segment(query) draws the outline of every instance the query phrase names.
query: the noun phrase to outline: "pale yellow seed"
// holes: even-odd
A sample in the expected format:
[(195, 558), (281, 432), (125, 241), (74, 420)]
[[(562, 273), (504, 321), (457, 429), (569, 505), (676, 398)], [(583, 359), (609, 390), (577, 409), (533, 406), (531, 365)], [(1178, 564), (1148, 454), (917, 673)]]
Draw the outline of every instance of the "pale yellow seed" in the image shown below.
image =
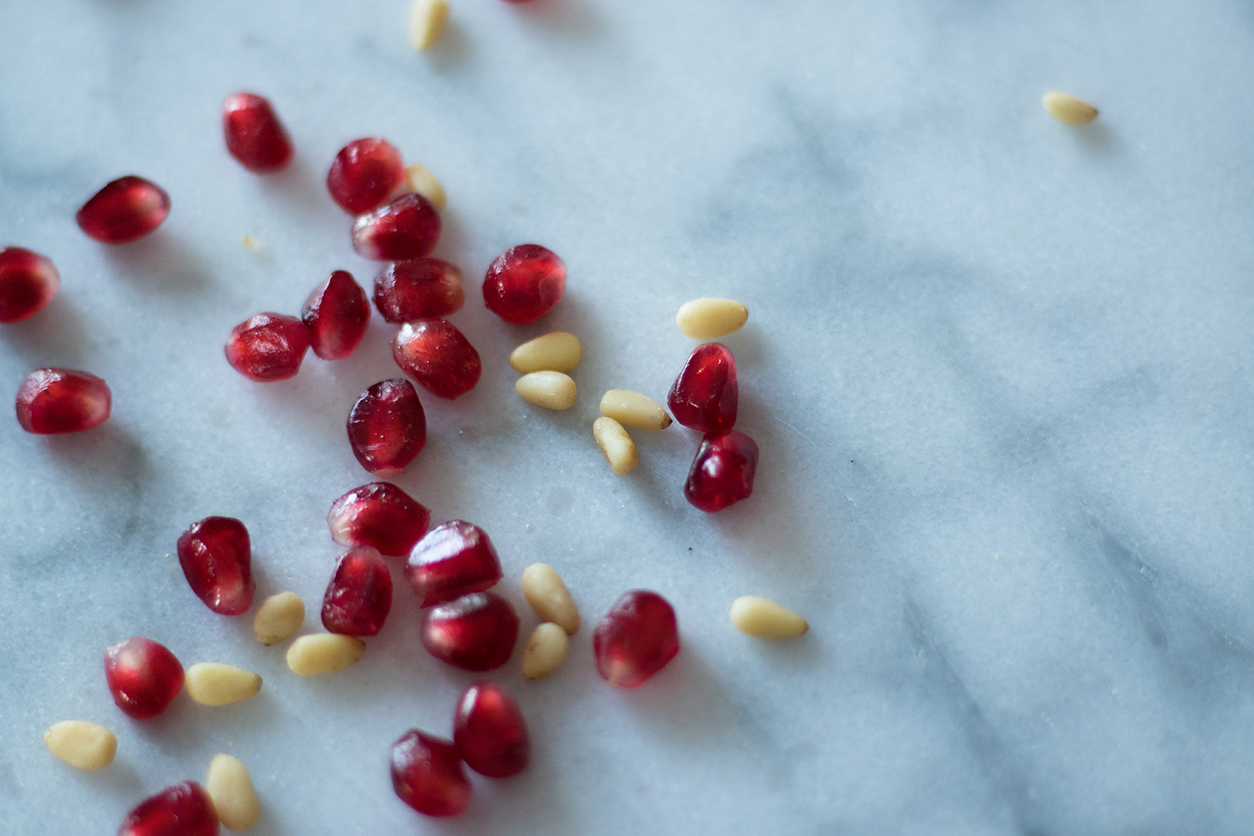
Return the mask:
[(322, 633), (300, 636), (287, 651), (286, 658), (289, 668), (298, 675), (307, 676), (326, 674), (347, 668), (359, 660), (365, 652), (365, 643), (359, 638), (339, 634)]
[(415, 0), (411, 14), (410, 37), (412, 47), (418, 51), (425, 51), (439, 39), (445, 27), (449, 11), (449, 6), (446, 0)]
[(1098, 110), (1085, 101), (1061, 92), (1049, 92), (1044, 95), (1042, 102), (1045, 109), (1053, 117), (1066, 125), (1081, 125), (1092, 121), (1098, 116)]
[(44, 741), (48, 749), (57, 757), (66, 763), (79, 769), (96, 770), (107, 766), (113, 761), (117, 747), (117, 737), (108, 729), (87, 721), (62, 721), (53, 725), (45, 732)]
[(702, 298), (685, 303), (680, 308), (676, 317), (676, 322), (682, 333), (691, 338), (703, 340), (714, 339), (738, 331), (746, 322), (749, 316), (747, 306), (733, 300), (710, 298)]
[(537, 371), (525, 375), (516, 382), (516, 390), (521, 397), (538, 406), (553, 410), (564, 410), (570, 408), (576, 402), (577, 392), (575, 382), (566, 374), (554, 371)]
[(292, 592), (283, 592), (267, 598), (260, 607), (254, 619), (254, 630), (258, 641), (265, 646), (279, 643), (289, 638), (299, 630), (305, 617), (305, 604), (299, 596)]
[(565, 658), (568, 646), (568, 636), (564, 629), (556, 623), (546, 622), (537, 626), (529, 639), (522, 656), (521, 669), (525, 679), (532, 680), (543, 678), (560, 666)]
[(248, 235), (243, 235), (241, 238), (241, 242), (246, 249), (255, 252), (261, 252), (264, 248), (264, 243)]
[(609, 417), (602, 416), (593, 423), (593, 435), (601, 451), (615, 474), (624, 475), (631, 473), (638, 464), (638, 451), (631, 437), (619, 422)]
[(755, 596), (743, 596), (734, 601), (730, 610), (729, 617), (735, 627), (742, 632), (757, 637), (771, 639), (781, 639), (799, 636), (808, 631), (809, 627), (804, 618), (781, 605), (767, 599)]
[(540, 371), (570, 372), (577, 367), (582, 358), (582, 347), (578, 338), (568, 332), (553, 332), (529, 341), (517, 347), (511, 354), (509, 360), (511, 366), (514, 370), (524, 374)]
[(671, 425), (672, 419), (663, 407), (656, 401), (641, 393), (629, 390), (609, 390), (603, 396), (600, 403), (600, 411), (605, 416), (611, 418), (624, 425), (647, 430), (661, 430)]
[(187, 669), (185, 677), (185, 686), (190, 697), (198, 703), (211, 706), (222, 706), (247, 700), (258, 693), (262, 685), (262, 678), (256, 673), (226, 664), (216, 663), (197, 663)]
[(556, 623), (567, 633), (572, 635), (577, 632), (580, 625), (580, 617), (578, 607), (561, 577), (551, 565), (536, 562), (524, 570), (521, 580), (522, 590), (529, 604), (543, 621)]
[(211, 798), (222, 825), (233, 831), (241, 831), (251, 828), (258, 822), (261, 812), (261, 805), (248, 769), (239, 759), (227, 754), (219, 754), (212, 759), (207, 772), (205, 787)]
[(445, 190), (439, 180), (427, 169), (421, 165), (414, 164), (407, 167), (405, 171), (407, 189), (422, 196), (434, 205), (437, 210), (443, 212), (446, 207), (447, 199)]

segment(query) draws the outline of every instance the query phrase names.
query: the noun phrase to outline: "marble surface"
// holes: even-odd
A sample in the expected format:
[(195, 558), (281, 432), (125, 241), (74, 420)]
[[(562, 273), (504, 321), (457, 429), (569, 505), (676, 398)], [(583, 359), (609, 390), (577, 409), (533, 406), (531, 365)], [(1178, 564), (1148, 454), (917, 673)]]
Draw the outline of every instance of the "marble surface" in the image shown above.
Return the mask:
[[(408, 48), (405, 1), (0, 0), (0, 239), (51, 255), (63, 274), (62, 294), (36, 318), (0, 329), (0, 391), (41, 365), (87, 369), (106, 378), (115, 395), (113, 419), (80, 437), (38, 438), (0, 421), (0, 805), (5, 833), (109, 833), (136, 801), (232, 752), (251, 767), (266, 810), (256, 833), (1235, 834), (1254, 831), (1254, 400), (1253, 359), (1254, 16), (1246, 2), (901, 0), (663, 2), (455, 0), (449, 32), (428, 55)], [(260, 310), (293, 312), (332, 268), (371, 280), (321, 182), (332, 155), (350, 138), (382, 135), (441, 177), (451, 198), (438, 253), (464, 267), (471, 301), (454, 319), (485, 356), (481, 386), (453, 404), (426, 398), (430, 445), (399, 483), (443, 518), (469, 518), (491, 532), (506, 566), (505, 590), (533, 626), (516, 584), (524, 566), (543, 559), (563, 572), (586, 616), (565, 668), (544, 682), (526, 683), (513, 664), (491, 676), (517, 693), (534, 736), (533, 767), (508, 782), (476, 778), (473, 807), (457, 821), (426, 821), (394, 798), (385, 765), (389, 744), (412, 726), (448, 735), (454, 699), (474, 677), (437, 664), (417, 645), (418, 602), (401, 587), (390, 623), (353, 670), (303, 681), (251, 638), (251, 619), (215, 617), (192, 596), (172, 554), (178, 533), (203, 515), (237, 515), (252, 531), (260, 595), (293, 588), (316, 608), (337, 553), (323, 522), (331, 500), (369, 478), (350, 455), (342, 430), (349, 406), (367, 385), (395, 374), (380, 319), (355, 357), (331, 364), (310, 358), (295, 381), (255, 385), (226, 367), (221, 346), (231, 326)], [(754, 497), (714, 517), (689, 508), (679, 491), (696, 439), (682, 427), (644, 436), (638, 472), (614, 478), (589, 437), (600, 392), (626, 386), (662, 397), (692, 345), (672, 324), (678, 305), (702, 294), (739, 298), (752, 309), (748, 327), (725, 340), (740, 361), (741, 426), (763, 450)], [(136, 633), (167, 643), (185, 663), (226, 660), (261, 672), (263, 693), (244, 705), (208, 710), (183, 697), (159, 720), (131, 722), (110, 703), (99, 664), (103, 647)], [(655, 588), (675, 602), (685, 649), (668, 669), (636, 692), (613, 691), (593, 672), (589, 628), (626, 588)], [(554, 248), (571, 268), (567, 299), (535, 326), (507, 327), (481, 307), (477, 279), (497, 252), (527, 240)], [(116, 249), (94, 244), (75, 228), (74, 210), (106, 180), (144, 174), (171, 192), (174, 213), (151, 239)], [(220, 100), (239, 88), (269, 95), (293, 134), (299, 155), (289, 172), (260, 179), (225, 155), (218, 127)], [(585, 339), (578, 405), (551, 415), (517, 399), (505, 357), (517, 342), (555, 328)], [(102, 773), (77, 774), (44, 751), (42, 730), (65, 718), (94, 719), (119, 734), (118, 761)], [(765, 594), (807, 615), (812, 632), (796, 642), (768, 644), (735, 633), (725, 618), (732, 598)], [(1073, 91), (1102, 109), (1098, 122), (1075, 130), (1051, 121), (1038, 103), (1047, 89)]]

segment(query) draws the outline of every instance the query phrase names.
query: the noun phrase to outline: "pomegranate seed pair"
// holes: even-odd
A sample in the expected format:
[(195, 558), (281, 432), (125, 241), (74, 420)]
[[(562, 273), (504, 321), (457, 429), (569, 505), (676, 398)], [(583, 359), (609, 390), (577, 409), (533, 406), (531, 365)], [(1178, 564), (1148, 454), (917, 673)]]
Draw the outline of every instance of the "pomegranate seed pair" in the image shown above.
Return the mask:
[(36, 434), (64, 434), (92, 429), (107, 420), (111, 411), (111, 392), (103, 379), (86, 372), (56, 368), (44, 368), (36, 370), (25, 378), (18, 391), (15, 403), (16, 416), (20, 426), (28, 432)]
[(50, 259), (32, 251), (18, 247), (6, 247), (0, 250), (0, 323), (18, 322), (32, 316), (47, 305), (55, 296), (60, 286), (60, 275)]

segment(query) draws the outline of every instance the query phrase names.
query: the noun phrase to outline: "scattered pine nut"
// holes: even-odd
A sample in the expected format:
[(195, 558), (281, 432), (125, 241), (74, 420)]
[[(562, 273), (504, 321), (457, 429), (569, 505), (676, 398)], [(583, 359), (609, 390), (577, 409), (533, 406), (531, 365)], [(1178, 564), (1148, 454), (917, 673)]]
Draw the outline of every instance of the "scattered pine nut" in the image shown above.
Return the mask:
[(411, 44), (416, 51), (425, 51), (439, 39), (444, 29), (449, 11), (448, 3), (444, 0), (415, 0), (412, 9), (410, 31)]
[(211, 798), (222, 826), (234, 831), (241, 831), (253, 827), (260, 819), (261, 807), (249, 770), (239, 759), (227, 754), (218, 754), (212, 760), (209, 766), (205, 783), (205, 787)]
[(261, 252), (264, 248), (264, 243), (248, 235), (243, 235), (241, 238), (242, 245), (247, 249), (253, 252)]
[(626, 475), (632, 472), (638, 464), (638, 451), (630, 436), (620, 423), (612, 418), (603, 416), (595, 420), (593, 427), (593, 435), (601, 451), (615, 474)]
[(560, 625), (550, 622), (545, 622), (536, 627), (527, 643), (522, 656), (521, 669), (525, 679), (532, 680), (543, 678), (560, 666), (566, 657), (569, 639), (566, 632)]
[(1042, 102), (1048, 113), (1057, 120), (1068, 125), (1081, 125), (1092, 121), (1098, 116), (1098, 110), (1085, 101), (1061, 92), (1049, 92), (1044, 95)]
[(582, 358), (582, 347), (578, 338), (568, 332), (553, 332), (529, 341), (517, 347), (511, 354), (509, 360), (511, 366), (514, 370), (524, 374), (540, 371), (570, 372), (577, 367)]
[(749, 316), (747, 306), (733, 300), (710, 298), (703, 298), (690, 301), (681, 306), (676, 317), (676, 322), (682, 333), (691, 338), (702, 340), (714, 339), (738, 331), (746, 322)]
[(538, 406), (553, 410), (564, 410), (570, 408), (576, 402), (577, 392), (575, 382), (566, 374), (555, 371), (537, 371), (525, 375), (516, 382), (516, 390), (521, 397)]
[(320, 633), (301, 636), (289, 648), (286, 655), (287, 664), (294, 673), (303, 676), (321, 675), (345, 669), (359, 660), (365, 652), (366, 646), (361, 639), (345, 635), (328, 633)]
[(535, 563), (524, 570), (521, 581), (523, 593), (529, 604), (543, 621), (556, 623), (572, 636), (580, 627), (580, 617), (577, 605), (559, 574), (549, 564)]
[(422, 196), (434, 205), (437, 210), (443, 212), (447, 204), (446, 192), (434, 174), (421, 165), (414, 164), (409, 166), (405, 169), (405, 180), (407, 189)]
[(44, 741), (48, 749), (57, 757), (69, 765), (86, 770), (97, 770), (109, 765), (113, 761), (117, 747), (117, 737), (108, 729), (88, 721), (62, 721), (53, 725), (45, 732)]
[(808, 623), (798, 614), (770, 600), (755, 596), (742, 596), (734, 601), (730, 610), (729, 617), (735, 627), (742, 632), (759, 638), (776, 639), (790, 638), (802, 635), (809, 630)]
[(663, 407), (656, 401), (641, 393), (629, 390), (609, 390), (603, 396), (600, 403), (601, 414), (624, 425), (647, 430), (661, 430), (671, 425), (672, 419)]
[(283, 592), (267, 598), (259, 608), (254, 620), (254, 631), (258, 641), (267, 646), (279, 643), (289, 638), (299, 630), (303, 622), (305, 614), (305, 604), (299, 596), (292, 592)]
[(213, 706), (222, 706), (246, 700), (258, 693), (262, 685), (262, 678), (256, 673), (226, 664), (216, 663), (197, 663), (187, 669), (185, 677), (185, 686), (190, 697), (199, 704)]

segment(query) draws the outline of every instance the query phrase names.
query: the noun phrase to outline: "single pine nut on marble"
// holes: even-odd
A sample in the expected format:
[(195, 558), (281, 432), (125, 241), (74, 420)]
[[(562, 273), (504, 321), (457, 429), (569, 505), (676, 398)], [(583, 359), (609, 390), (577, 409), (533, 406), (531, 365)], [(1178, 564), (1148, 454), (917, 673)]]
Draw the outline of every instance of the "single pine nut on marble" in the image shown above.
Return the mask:
[(729, 613), (730, 620), (737, 629), (746, 634), (761, 638), (772, 639), (782, 639), (800, 636), (809, 630), (808, 623), (801, 616), (777, 603), (757, 596), (743, 596), (734, 600)]
[(1092, 121), (1098, 116), (1098, 110), (1090, 104), (1082, 100), (1067, 94), (1055, 91), (1046, 93), (1043, 98), (1042, 103), (1046, 111), (1058, 121), (1068, 125), (1081, 125)]
[(632, 472), (638, 464), (638, 451), (630, 436), (620, 423), (612, 418), (603, 416), (595, 420), (593, 427), (593, 434), (597, 444), (614, 473), (618, 475), (626, 475)]
[(261, 812), (261, 805), (248, 769), (239, 759), (227, 754), (219, 754), (213, 758), (209, 766), (205, 783), (205, 787), (212, 800), (221, 824), (232, 831), (248, 830), (258, 822)]
[(554, 371), (538, 371), (523, 375), (516, 383), (515, 389), (523, 399), (538, 406), (553, 410), (564, 410), (570, 408), (576, 402), (577, 392), (575, 382), (566, 374)]
[(294, 673), (303, 676), (323, 675), (345, 669), (358, 661), (364, 654), (367, 645), (359, 638), (340, 634), (320, 633), (300, 636), (289, 648), (286, 655), (287, 664)]
[(297, 632), (302, 625), (305, 615), (305, 604), (299, 596), (292, 592), (283, 592), (267, 598), (259, 608), (254, 620), (254, 630), (257, 640), (262, 644), (267, 646), (283, 642)]
[(578, 608), (562, 578), (552, 566), (542, 563), (535, 563), (525, 569), (521, 579), (522, 591), (527, 601), (542, 621), (556, 623), (568, 634), (572, 635), (578, 631), (580, 624), (580, 616)]
[(247, 700), (259, 692), (262, 685), (262, 678), (256, 673), (230, 665), (218, 663), (197, 663), (188, 668), (185, 675), (185, 686), (190, 697), (199, 704), (211, 706), (222, 706)]
[(74, 767), (85, 770), (96, 770), (108, 766), (114, 759), (117, 748), (117, 738), (110, 730), (89, 721), (62, 721), (53, 725), (45, 732), (44, 741), (47, 747), (57, 758)]
[(439, 180), (427, 169), (421, 165), (416, 164), (408, 166), (405, 170), (405, 181), (407, 189), (425, 198), (434, 205), (437, 210), (443, 212), (446, 207), (447, 199), (445, 191)]
[(546, 676), (562, 664), (567, 653), (569, 640), (566, 632), (560, 625), (550, 622), (544, 622), (537, 626), (526, 644), (521, 661), (521, 671), (527, 680), (536, 680)]
[(570, 372), (577, 367), (582, 358), (582, 345), (576, 336), (566, 332), (553, 332), (529, 341), (517, 347), (511, 354), (509, 360), (511, 366), (514, 370), (525, 374), (540, 371)]
[(664, 429), (672, 424), (672, 419), (663, 407), (656, 401), (641, 393), (629, 390), (609, 390), (602, 397), (599, 408), (602, 415), (613, 419), (621, 424), (639, 429), (652, 430)]
[(718, 338), (737, 331), (746, 323), (749, 314), (746, 306), (733, 300), (710, 298), (703, 298), (690, 301), (681, 306), (676, 317), (677, 324), (683, 334), (693, 339), (706, 340)]
[(446, 0), (415, 0), (412, 9), (410, 24), (410, 38), (412, 47), (418, 51), (425, 51), (439, 39), (445, 27), (449, 11), (449, 6)]

